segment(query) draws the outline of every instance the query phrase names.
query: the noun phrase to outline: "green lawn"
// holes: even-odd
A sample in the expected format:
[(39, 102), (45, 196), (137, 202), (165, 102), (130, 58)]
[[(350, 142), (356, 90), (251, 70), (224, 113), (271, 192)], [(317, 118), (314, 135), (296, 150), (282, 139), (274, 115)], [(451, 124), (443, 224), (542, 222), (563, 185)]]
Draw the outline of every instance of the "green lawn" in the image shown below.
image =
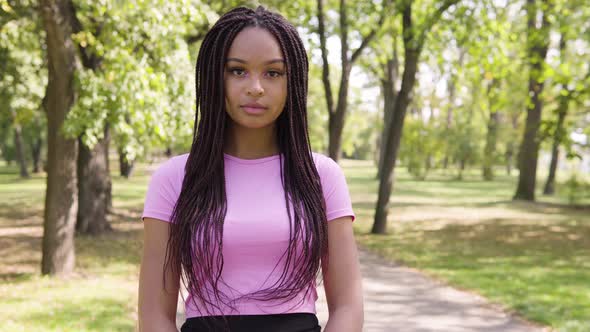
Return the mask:
[[(472, 173), (461, 183), (439, 172), (426, 181), (413, 181), (403, 170), (399, 171), (389, 215), (389, 235), (368, 235), (372, 225), (378, 184), (370, 163), (345, 160), (342, 164), (348, 179), (355, 209), (359, 216), (356, 230), (359, 243), (393, 260), (419, 269), (458, 288), (466, 289), (483, 295), (505, 308), (533, 321), (550, 326), (559, 331), (590, 331), (590, 206), (567, 207), (567, 193), (562, 191), (557, 197), (548, 198), (538, 194), (539, 203), (514, 202), (510, 199), (514, 192), (516, 178), (501, 176), (494, 182), (481, 181), (478, 173)], [(589, 191), (587, 187), (582, 203), (589, 204)]]
[(64, 280), (40, 276), (41, 247), (45, 180), (42, 176), (34, 175), (31, 179), (23, 180), (18, 179), (16, 167), (0, 167), (0, 299), (0, 331), (53, 331), (58, 332), (81, 331), (134, 331), (137, 317), (137, 288), (142, 240), (142, 225), (139, 221), (144, 195), (149, 177), (145, 165), (139, 165), (133, 177), (129, 180), (118, 177), (113, 178), (113, 197), (115, 214), (109, 217), (116, 232), (96, 238), (81, 236), (76, 238), (76, 250), (77, 272), (70, 279)]
[[(503, 176), (490, 183), (481, 181), (476, 173), (467, 173), (463, 182), (452, 181), (452, 174), (434, 173), (425, 181), (414, 181), (401, 169), (398, 174), (390, 214), (389, 235), (368, 235), (372, 220), (377, 184), (371, 162), (344, 160), (342, 164), (347, 177), (357, 218), (355, 229), (359, 243), (392, 259), (420, 269), (457, 287), (477, 292), (531, 320), (554, 327), (560, 331), (590, 331), (590, 208), (571, 208), (566, 206), (567, 193), (562, 192), (555, 198), (539, 197), (541, 203), (534, 204), (510, 201), (515, 185), (515, 178)], [(80, 237), (76, 238), (77, 260), (77, 274), (66, 280), (39, 276), (45, 179), (41, 175), (25, 180), (18, 179), (17, 169), (1, 164), (0, 169), (0, 310), (0, 331), (134, 331), (136, 317), (137, 287), (142, 239), (142, 225), (139, 221), (149, 170), (148, 165), (140, 165), (130, 180), (114, 177), (113, 187), (115, 214), (110, 216), (115, 232), (98, 238)], [(581, 204), (590, 204), (590, 196), (582, 199)]]

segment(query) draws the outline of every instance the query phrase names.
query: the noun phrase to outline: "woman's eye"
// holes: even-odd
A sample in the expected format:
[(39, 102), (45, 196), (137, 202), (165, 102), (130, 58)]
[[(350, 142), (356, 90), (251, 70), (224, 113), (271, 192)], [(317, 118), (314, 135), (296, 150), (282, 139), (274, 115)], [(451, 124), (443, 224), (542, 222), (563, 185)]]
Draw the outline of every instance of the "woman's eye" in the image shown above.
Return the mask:
[(269, 71), (268, 74), (270, 77), (274, 78), (278, 77), (282, 75), (282, 73), (277, 71)]
[(245, 75), (245, 71), (242, 69), (237, 68), (234, 68), (230, 69), (230, 72), (234, 75), (239, 76), (243, 76)]

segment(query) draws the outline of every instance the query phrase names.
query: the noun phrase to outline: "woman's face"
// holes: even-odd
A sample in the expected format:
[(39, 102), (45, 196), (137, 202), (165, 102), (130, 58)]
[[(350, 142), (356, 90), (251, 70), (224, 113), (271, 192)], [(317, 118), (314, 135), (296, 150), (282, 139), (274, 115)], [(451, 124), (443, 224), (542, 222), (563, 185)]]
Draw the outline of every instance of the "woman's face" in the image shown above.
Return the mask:
[(272, 34), (264, 29), (256, 27), (247, 27), (237, 34), (229, 50), (225, 66), (224, 80), (225, 88), (225, 102), (226, 110), (235, 125), (253, 129), (263, 128), (273, 124), (283, 110), (287, 94), (287, 88), (286, 65), (279, 44)]

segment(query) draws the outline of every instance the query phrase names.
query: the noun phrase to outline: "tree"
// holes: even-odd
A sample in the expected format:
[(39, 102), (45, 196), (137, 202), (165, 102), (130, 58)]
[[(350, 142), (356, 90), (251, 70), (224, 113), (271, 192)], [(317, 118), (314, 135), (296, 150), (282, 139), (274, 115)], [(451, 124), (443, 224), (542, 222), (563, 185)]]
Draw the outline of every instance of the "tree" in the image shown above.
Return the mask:
[[(543, 194), (546, 195), (550, 195), (554, 194), (555, 188), (555, 178), (559, 156), (559, 147), (565, 138), (564, 122), (568, 111), (570, 98), (573, 92), (568, 90), (567, 83), (562, 82), (560, 89), (560, 93), (558, 97), (557, 120), (553, 131), (552, 140), (553, 140), (551, 158), (548, 177), (544, 187)], [(561, 60), (561, 63), (564, 63), (567, 40), (562, 32), (560, 35), (559, 47)]]
[(99, 59), (99, 69), (94, 71), (91, 60), (77, 76), (77, 85), (81, 96), (68, 118), (66, 129), (69, 135), (82, 138), (88, 147), (92, 148), (105, 137), (105, 129), (107, 125), (121, 160), (122, 176), (128, 176), (136, 159), (140, 158), (156, 147), (166, 148), (178, 145), (188, 146), (192, 138), (192, 121), (194, 114), (189, 105), (194, 103), (192, 88), (194, 80), (187, 39), (198, 43), (198, 31), (193, 30), (195, 26), (205, 26), (202, 20), (213, 20), (217, 17), (210, 13), (208, 7), (197, 0), (188, 0), (161, 3), (157, 1), (147, 0), (135, 3), (103, 1), (79, 3), (77, 9), (81, 30), (73, 36), (79, 45), (83, 45), (82, 58)]
[[(384, 126), (392, 123), (391, 118), (394, 112), (389, 112), (385, 110), (391, 109), (391, 105), (394, 105), (396, 96), (396, 88), (399, 77), (398, 41), (396, 31), (391, 31), (394, 36), (391, 42), (393, 49), (391, 56), (387, 58), (382, 66), (383, 68), (381, 78), (381, 92), (383, 96), (384, 111), (383, 114), (383, 122)], [(386, 139), (389, 131), (387, 128), (383, 128), (380, 137), (381, 148), (379, 150), (378, 167), (377, 178), (379, 179), (383, 171), (384, 159), (385, 151), (382, 146)], [(384, 52), (382, 53), (386, 54), (389, 52)]]
[(382, 234), (386, 232), (389, 201), (393, 185), (394, 170), (402, 134), (406, 111), (411, 99), (411, 92), (414, 86), (420, 54), (424, 46), (426, 36), (447, 9), (460, 0), (445, 0), (432, 12), (427, 14), (423, 20), (417, 20), (413, 15), (413, 1), (407, 1), (401, 2), (403, 42), (404, 46), (404, 67), (402, 76), (401, 87), (395, 98), (395, 102), (390, 109), (385, 109), (385, 112), (392, 112), (391, 123), (384, 126), (388, 131), (387, 138), (384, 143), (385, 152), (381, 177), (379, 183), (378, 200), (376, 206), (375, 218), (371, 233)]
[(35, 17), (33, 6), (27, 0), (11, 5), (5, 4), (0, 9), (0, 66), (0, 101), (0, 116), (6, 124), (6, 130), (12, 131), (14, 156), (18, 163), (21, 177), (25, 178), (29, 177), (26, 149), (29, 138), (39, 141), (43, 132), (38, 130), (34, 132), (35, 125), (39, 122), (41, 103), (44, 91), (44, 82), (46, 78), (39, 39), (41, 28)]
[[(455, 119), (454, 112), (455, 114), (456, 101), (457, 81), (458, 75), (457, 71), (459, 71), (463, 64), (465, 55), (465, 51), (461, 48), (459, 48), (458, 53), (459, 53), (457, 63), (456, 69), (451, 68), (451, 73), (449, 74), (448, 85), (448, 105), (446, 111), (445, 127), (445, 131), (448, 135), (452, 130)], [(444, 153), (443, 164), (443, 168), (447, 170), (449, 162), (450, 145), (449, 147), (450, 142), (448, 139), (446, 140), (447, 146)]]
[(339, 7), (339, 19), (340, 41), (341, 52), (340, 57), (341, 73), (336, 104), (334, 106), (334, 100), (330, 78), (330, 70), (326, 40), (327, 35), (326, 30), (324, 12), (324, 0), (317, 0), (318, 35), (319, 35), (323, 66), (322, 77), (326, 99), (327, 108), (329, 116), (328, 120), (329, 138), (328, 155), (337, 162), (341, 154), (341, 148), (342, 132), (344, 128), (347, 108), (349, 83), (350, 75), (352, 67), (368, 44), (373, 40), (379, 29), (380, 29), (389, 10), (389, 1), (382, 2), (382, 6), (377, 5), (373, 2), (366, 3), (359, 1), (356, 5), (363, 7), (366, 4), (371, 7), (370, 11), (379, 13), (378, 23), (369, 25), (373, 27), (360, 36), (360, 45), (349, 56), (349, 35), (348, 30), (351, 24), (348, 19), (347, 12), (347, 5), (345, 0), (340, 0)]
[[(107, 124), (102, 124), (105, 130), (103, 137), (99, 138), (94, 142), (88, 144), (84, 138), (84, 132), (78, 136), (78, 142), (79, 150), (77, 164), (78, 196), (78, 209), (76, 225), (76, 232), (80, 234), (98, 234), (113, 230), (106, 217), (111, 199), (111, 180), (108, 165), (109, 132)], [(73, 2), (69, 0), (68, 5), (72, 13), (72, 31), (75, 35), (81, 61), (83, 69), (95, 72), (101, 70), (104, 58), (83, 39), (78, 37), (86, 30), (92, 31), (93, 37), (100, 37), (104, 23), (103, 18), (94, 16), (90, 26), (84, 27), (78, 17), (78, 12)], [(86, 112), (93, 112), (97, 111), (89, 107)], [(96, 15), (96, 11), (91, 13)]]
[(481, 68), (480, 81), (485, 87), (485, 98), (488, 103), (482, 103), (482, 112), (485, 118), (486, 132), (484, 149), (482, 157), (482, 175), (484, 180), (489, 181), (494, 179), (494, 167), (497, 163), (500, 156), (497, 149), (500, 131), (501, 119), (508, 110), (506, 109), (519, 95), (507, 85), (507, 76), (515, 75), (514, 66), (519, 63), (513, 59), (513, 42), (509, 40), (512, 25), (508, 16), (511, 7), (496, 6), (492, 3), (482, 17), (482, 26), (479, 30), (480, 41), (471, 42), (470, 52), (479, 55), (472, 60), (477, 62), (476, 66)]
[(48, 82), (46, 90), (45, 106), (48, 122), (48, 144), (47, 179), (44, 221), (43, 246), (41, 269), (42, 274), (49, 274), (66, 275), (73, 271), (75, 264), (74, 232), (77, 209), (77, 183), (76, 176), (77, 140), (70, 138), (66, 138), (61, 130), (65, 119), (76, 98), (74, 86), (74, 74), (79, 65), (76, 58), (75, 46), (71, 38), (73, 16), (66, 0), (41, 0), (40, 5), (40, 12), (46, 36), (46, 46), (48, 61)]
[(566, 120), (571, 107), (583, 104), (583, 100), (587, 96), (590, 84), (590, 69), (586, 60), (576, 55), (569, 46), (573, 41), (587, 48), (589, 40), (581, 38), (585, 35), (590, 37), (589, 12), (583, 10), (585, 5), (582, 1), (569, 1), (560, 3), (558, 22), (559, 42), (559, 56), (556, 63), (549, 65), (547, 69), (557, 90), (552, 93), (557, 95), (557, 104), (554, 110), (553, 119), (542, 122), (542, 136), (551, 138), (551, 157), (548, 176), (543, 191), (543, 195), (552, 195), (555, 191), (555, 182), (560, 153), (560, 147), (565, 148), (568, 157), (575, 155), (572, 148), (573, 143), (568, 134), (567, 122)]
[(358, 63), (362, 70), (369, 75), (369, 82), (366, 87), (375, 86), (379, 86), (380, 95), (376, 101), (375, 108), (382, 112), (380, 121), (376, 121), (374, 128), (377, 132), (375, 143), (375, 154), (373, 157), (378, 168), (376, 175), (377, 180), (382, 168), (384, 151), (382, 147), (387, 130), (382, 129), (384, 125), (390, 123), (389, 118), (392, 113), (384, 111), (385, 105), (391, 105), (395, 99), (396, 87), (399, 81), (399, 59), (398, 52), (399, 46), (398, 31), (400, 30), (396, 25), (394, 19), (388, 19), (384, 23), (382, 28), (375, 38), (378, 42), (373, 43), (369, 45), (365, 56), (359, 58)]
[(527, 115), (524, 134), (522, 139), (519, 156), (519, 177), (517, 189), (513, 199), (518, 200), (522, 200), (535, 201), (535, 195), (536, 179), (539, 145), (539, 140), (538, 133), (541, 120), (541, 116), (543, 103), (541, 97), (544, 86), (544, 80), (543, 73), (546, 56), (549, 44), (549, 30), (550, 26), (549, 17), (553, 4), (552, 0), (541, 0), (540, 3), (535, 0), (527, 0), (526, 13), (527, 11), (527, 57), (529, 69), (529, 92), (530, 100), (527, 104)]

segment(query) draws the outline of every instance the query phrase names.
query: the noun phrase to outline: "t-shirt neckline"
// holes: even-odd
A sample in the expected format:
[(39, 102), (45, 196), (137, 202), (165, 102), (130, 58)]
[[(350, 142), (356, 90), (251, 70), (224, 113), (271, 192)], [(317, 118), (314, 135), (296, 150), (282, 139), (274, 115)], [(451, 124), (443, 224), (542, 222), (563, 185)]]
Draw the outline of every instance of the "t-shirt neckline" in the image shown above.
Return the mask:
[(280, 154), (273, 155), (265, 157), (253, 159), (244, 159), (224, 153), (224, 159), (232, 161), (243, 164), (256, 164), (263, 163), (278, 159), (280, 156)]

